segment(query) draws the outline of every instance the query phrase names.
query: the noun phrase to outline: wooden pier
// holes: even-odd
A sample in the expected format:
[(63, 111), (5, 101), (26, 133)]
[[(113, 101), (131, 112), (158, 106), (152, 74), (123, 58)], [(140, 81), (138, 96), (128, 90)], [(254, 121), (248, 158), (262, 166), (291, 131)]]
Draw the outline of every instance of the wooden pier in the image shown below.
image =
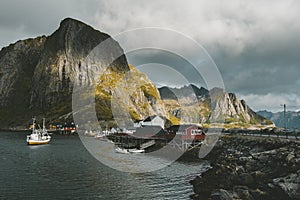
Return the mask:
[(167, 134), (163, 137), (162, 136), (156, 137), (158, 136), (146, 137), (137, 137), (133, 135), (119, 134), (116, 134), (108, 136), (109, 139), (115, 143), (115, 145), (124, 148), (131, 148), (146, 149), (150, 148), (151, 150), (151, 147), (156, 149), (166, 145), (170, 145), (174, 148), (178, 149), (183, 152), (192, 150), (192, 149), (201, 145), (203, 140), (204, 139), (198, 140), (200, 139), (194, 140), (189, 140), (185, 139), (180, 136)]

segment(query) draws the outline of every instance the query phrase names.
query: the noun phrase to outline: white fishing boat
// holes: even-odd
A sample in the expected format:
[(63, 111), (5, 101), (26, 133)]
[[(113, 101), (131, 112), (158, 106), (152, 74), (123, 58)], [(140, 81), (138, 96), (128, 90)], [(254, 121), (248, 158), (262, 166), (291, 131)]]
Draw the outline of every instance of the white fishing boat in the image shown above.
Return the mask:
[(35, 124), (35, 118), (33, 118), (32, 133), (29, 135), (27, 135), (27, 144), (30, 145), (35, 145), (48, 144), (50, 142), (51, 138), (51, 137), (48, 133), (45, 127), (45, 119), (43, 119), (43, 128), (41, 129), (36, 129)]

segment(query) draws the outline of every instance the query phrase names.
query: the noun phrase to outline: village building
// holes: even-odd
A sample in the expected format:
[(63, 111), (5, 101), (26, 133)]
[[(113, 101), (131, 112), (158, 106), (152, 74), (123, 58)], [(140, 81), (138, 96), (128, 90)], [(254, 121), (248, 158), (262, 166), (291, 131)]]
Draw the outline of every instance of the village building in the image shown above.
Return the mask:
[(142, 121), (137, 121), (134, 125), (134, 127), (152, 126), (160, 126), (163, 130), (165, 125), (165, 121), (164, 117), (159, 116), (157, 115), (153, 115), (148, 117)]
[(174, 138), (169, 144), (179, 149), (183, 152), (188, 151), (196, 147), (201, 145), (203, 140), (205, 139), (205, 135), (202, 128), (196, 125), (192, 125), (185, 124), (187, 125), (174, 125), (167, 129), (167, 131), (169, 135), (174, 134), (175, 136)]
[(143, 126), (145, 127), (141, 127), (137, 128), (135, 133), (134, 134), (135, 137), (142, 138), (158, 138), (163, 137), (161, 138), (165, 137), (166, 131), (161, 128), (163, 127), (159, 126)]
[(205, 135), (202, 128), (196, 125), (188, 124), (186, 125), (174, 125), (167, 129), (167, 132), (171, 134), (176, 134), (176, 138), (179, 139), (192, 141), (191, 140), (197, 141), (195, 140), (204, 140), (205, 136)]

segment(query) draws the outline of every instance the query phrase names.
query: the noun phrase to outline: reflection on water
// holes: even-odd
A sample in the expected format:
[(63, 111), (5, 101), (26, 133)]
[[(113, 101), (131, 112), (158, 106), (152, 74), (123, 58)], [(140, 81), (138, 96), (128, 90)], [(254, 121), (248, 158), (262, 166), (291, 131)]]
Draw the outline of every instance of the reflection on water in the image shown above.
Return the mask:
[(47, 145), (28, 145), (26, 146), (30, 149), (32, 149), (35, 150), (33, 149), (39, 150), (37, 149), (47, 148)]
[[(27, 199), (187, 199), (192, 192), (192, 187), (189, 183), (190, 180), (205, 169), (206, 164), (194, 163), (184, 163), (176, 162), (160, 170), (148, 173), (142, 173), (136, 174), (120, 172), (110, 168), (93, 158), (86, 150), (77, 136), (67, 136), (53, 135), (53, 139), (50, 144), (39, 146), (28, 146), (26, 143), (26, 134), (20, 133), (16, 133), (0, 132), (0, 199), (26, 198)], [(121, 160), (120, 165), (126, 167), (127, 164), (133, 162), (132, 158), (139, 159), (145, 155), (135, 155), (130, 159), (126, 159), (126, 155), (118, 154)], [(164, 159), (159, 158), (163, 163)], [(152, 163), (144, 161), (147, 164)]]

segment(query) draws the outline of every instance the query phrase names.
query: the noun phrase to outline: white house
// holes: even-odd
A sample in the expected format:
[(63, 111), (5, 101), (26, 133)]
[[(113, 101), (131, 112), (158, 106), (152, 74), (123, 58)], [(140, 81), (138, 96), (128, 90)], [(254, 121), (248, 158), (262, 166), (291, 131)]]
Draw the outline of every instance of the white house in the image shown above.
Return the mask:
[(154, 115), (155, 116), (150, 116), (146, 118), (146, 119), (142, 121), (141, 125), (144, 126), (159, 126), (163, 128), (164, 129), (165, 120), (164, 118), (160, 116)]

